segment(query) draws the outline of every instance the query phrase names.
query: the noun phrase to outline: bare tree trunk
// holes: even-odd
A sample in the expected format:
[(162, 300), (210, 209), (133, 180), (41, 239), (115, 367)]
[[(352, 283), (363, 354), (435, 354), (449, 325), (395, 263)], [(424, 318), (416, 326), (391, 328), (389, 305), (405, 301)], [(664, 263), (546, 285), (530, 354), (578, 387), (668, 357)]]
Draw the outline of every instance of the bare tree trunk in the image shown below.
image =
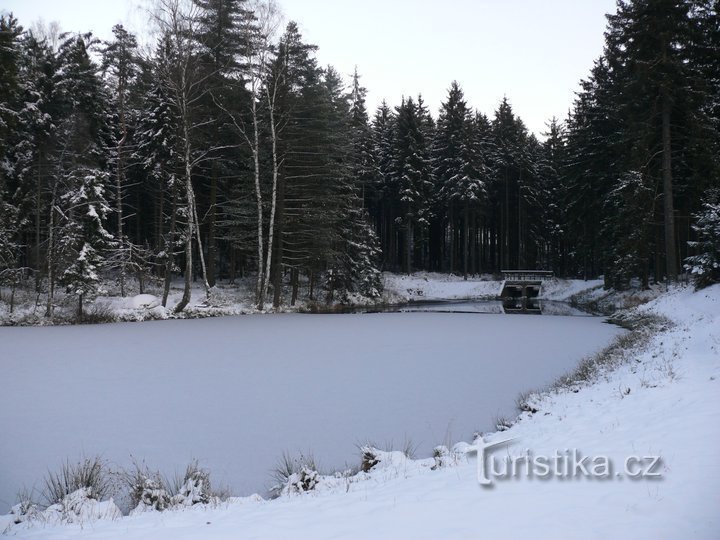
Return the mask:
[(172, 210), (170, 228), (167, 240), (165, 244), (166, 260), (164, 276), (164, 285), (162, 301), (162, 306), (166, 308), (172, 280), (172, 271), (174, 260), (174, 253), (177, 218), (176, 219), (177, 207), (177, 182), (174, 180), (172, 190)]
[(518, 228), (517, 237), (518, 241), (517, 248), (517, 257), (518, 263), (517, 265), (518, 269), (524, 269), (525, 264), (524, 255), (524, 247), (522, 229), (522, 196), (520, 182), (518, 184), (518, 203), (517, 207), (518, 217)]
[(465, 201), (464, 212), (464, 220), (463, 243), (463, 275), (465, 281), (468, 277), (469, 241), (470, 225), (469, 227), (470, 212), (469, 201)]
[(252, 150), (253, 155), (255, 190), (257, 209), (257, 268), (258, 274), (256, 288), (256, 301), (258, 310), (264, 310), (266, 289), (265, 284), (266, 279), (264, 269), (264, 247), (263, 224), (263, 203), (260, 179), (259, 144), (260, 146), (256, 96), (254, 91), (251, 98), (252, 100), (253, 132)]
[(292, 296), (291, 299), (291, 306), (295, 306), (298, 297), (299, 285), (299, 272), (297, 267), (293, 267), (291, 271)]
[(310, 301), (314, 301), (315, 273), (311, 270), (309, 274), (309, 297)]
[(121, 136), (117, 146), (118, 158), (116, 180), (116, 203), (117, 225), (120, 255), (120, 287), (121, 297), (125, 297), (126, 264), (125, 241), (123, 230), (123, 202), (122, 195), (124, 168), (123, 157), (124, 147), (127, 137), (127, 129), (125, 121), (124, 100), (124, 88), (122, 82), (119, 89), (120, 101), (120, 112)]
[(471, 268), (470, 273), (474, 276), (480, 273), (478, 265), (478, 245), (479, 241), (478, 234), (478, 220), (476, 216), (473, 216), (473, 224), (471, 230), (471, 242), (470, 246), (471, 254), (470, 253)]
[(42, 161), (40, 151), (38, 157), (36, 181), (36, 202), (35, 215), (35, 263), (37, 270), (35, 274), (35, 291), (40, 292), (41, 281), (40, 278), (41, 252), (41, 192), (42, 188), (41, 165)]
[[(195, 213), (192, 183), (191, 159), (189, 141), (186, 137), (185, 144), (185, 176), (187, 227), (185, 237), (185, 255), (186, 259), (185, 270), (184, 290), (182, 299), (175, 308), (175, 312), (179, 313), (185, 309), (191, 299), (191, 289), (193, 266), (192, 245), (195, 223)], [(187, 128), (185, 125), (185, 134), (187, 138)]]
[(413, 225), (408, 212), (406, 215), (405, 236), (405, 271), (409, 276), (412, 272), (412, 262), (413, 240)]
[(54, 237), (55, 227), (55, 210), (57, 195), (58, 180), (54, 179), (52, 195), (50, 205), (50, 210), (48, 230), (47, 266), (48, 272), (48, 293), (45, 317), (52, 318), (53, 314), (54, 291), (55, 287), (54, 260), (55, 241)]
[(216, 286), (216, 278), (217, 270), (216, 266), (217, 252), (216, 226), (217, 212), (216, 213), (218, 184), (217, 177), (217, 170), (213, 162), (210, 195), (209, 223), (208, 228), (208, 260), (207, 281), (210, 288)]
[(448, 226), (449, 228), (449, 244), (448, 248), (449, 270), (450, 274), (453, 274), (455, 270), (454, 260), (455, 248), (454, 218), (454, 204), (450, 202)]
[(672, 164), (671, 131), (671, 107), (670, 98), (665, 91), (662, 98), (662, 138), (663, 148), (662, 169), (663, 185), (664, 219), (667, 277), (669, 281), (676, 281), (678, 276), (677, 252), (675, 230), (674, 202), (673, 191)]
[[(283, 278), (283, 241), (284, 229), (285, 179), (282, 177), (277, 177), (277, 195), (276, 200), (273, 205), (276, 215), (271, 218), (271, 221), (277, 220), (274, 224), (274, 236), (278, 236), (275, 241), (274, 286), (274, 290), (273, 305), (276, 310), (281, 306)], [(269, 251), (271, 246), (268, 246)]]
[[(279, 170), (279, 165), (277, 143), (277, 135), (274, 110), (276, 96), (273, 92), (272, 99), (268, 89), (266, 93), (269, 107), (272, 148), (272, 161), (273, 171), (271, 209), (268, 237), (267, 258), (264, 275), (266, 276), (266, 283), (263, 298), (267, 295), (267, 290), (269, 283), (269, 278), (271, 270), (273, 253), (273, 243), (278, 206), (278, 197), (282, 197), (283, 212), (284, 210), (284, 180), (283, 178), (282, 193), (278, 194)], [(278, 289), (276, 289), (273, 302), (275, 308), (279, 307), (279, 302)], [(276, 259), (276, 264), (282, 265), (282, 246), (280, 245), (278, 251), (279, 259)]]
[(206, 292), (206, 298), (210, 299), (210, 287), (208, 282), (207, 271), (200, 228), (200, 222), (198, 218), (196, 201), (193, 187), (190, 181), (189, 186), (191, 197), (191, 201), (190, 205), (194, 215), (195, 229), (200, 261), (204, 287)]
[(510, 221), (509, 216), (509, 174), (506, 168), (505, 175), (505, 200), (504, 205), (502, 242), (503, 254), (503, 260), (502, 264), (504, 265), (506, 270), (509, 270), (510, 262), (510, 238), (509, 225)]

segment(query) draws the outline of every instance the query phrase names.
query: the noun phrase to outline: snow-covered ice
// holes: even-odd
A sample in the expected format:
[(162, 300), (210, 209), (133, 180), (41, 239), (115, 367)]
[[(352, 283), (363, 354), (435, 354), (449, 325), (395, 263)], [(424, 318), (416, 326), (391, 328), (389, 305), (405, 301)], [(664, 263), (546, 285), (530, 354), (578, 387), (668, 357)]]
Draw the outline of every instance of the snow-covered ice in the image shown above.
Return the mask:
[(93, 326), (0, 328), (4, 388), (0, 396), (0, 501), (8, 509), (22, 484), (30, 487), (62, 462), (100, 453), (113, 463), (128, 464), (131, 455), (170, 475), (194, 458), (211, 471), (216, 482), (227, 483), (234, 494), (246, 495), (269, 486), (269, 473), (283, 452), (313, 452), (321, 465), (331, 469), (357, 464), (359, 442), (401, 447), (406, 437), (419, 445), (419, 455), (428, 455), (433, 447), (448, 439), (470, 438), (474, 430), (489, 428), (494, 415), (512, 413), (517, 393), (546, 384), (573, 367), (581, 357), (602, 347), (621, 331), (599, 319), (580, 317), (529, 317), (496, 315), (411, 313), (362, 315), (263, 315), (193, 320), (179, 320)]

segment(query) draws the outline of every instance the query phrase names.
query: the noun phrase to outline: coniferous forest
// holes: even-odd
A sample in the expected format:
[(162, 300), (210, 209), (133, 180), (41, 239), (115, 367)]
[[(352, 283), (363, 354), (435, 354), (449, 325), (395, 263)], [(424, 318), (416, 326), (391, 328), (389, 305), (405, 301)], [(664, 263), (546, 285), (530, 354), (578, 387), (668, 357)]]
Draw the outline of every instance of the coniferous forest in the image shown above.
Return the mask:
[(382, 272), (436, 271), (468, 276), (510, 269), (551, 269), (557, 276), (589, 278), (604, 275), (606, 286), (624, 290), (636, 278), (643, 287), (693, 271), (704, 284), (720, 279), (720, 3), (716, 0), (618, 0), (617, 12), (608, 16), (604, 52), (584, 79), (567, 118), (550, 120), (541, 139), (530, 133), (508, 99), (500, 100), (495, 111), (478, 111), (465, 99), (460, 82), (452, 82), (438, 114), (429, 110), (420, 93), (369, 111), (360, 73), (347, 80), (335, 68), (317, 65), (315, 45), (306, 42), (293, 21), (281, 28), (275, 4), (240, 0), (158, 0), (153, 16), (158, 35), (151, 55), (142, 51), (135, 36), (118, 24), (109, 42), (84, 34), (28, 30), (11, 15), (0, 18), (0, 285), (33, 287), (50, 317), (59, 290), (77, 296), (79, 308), (107, 281), (115, 282), (123, 296), (130, 284), (163, 283), (165, 304), (173, 280), (183, 277), (186, 293), (175, 309), (179, 313), (189, 304), (192, 284), (201, 283), (209, 293), (217, 282), (252, 277), (257, 306), (294, 304), (299, 297), (338, 302), (352, 294), (378, 297)]

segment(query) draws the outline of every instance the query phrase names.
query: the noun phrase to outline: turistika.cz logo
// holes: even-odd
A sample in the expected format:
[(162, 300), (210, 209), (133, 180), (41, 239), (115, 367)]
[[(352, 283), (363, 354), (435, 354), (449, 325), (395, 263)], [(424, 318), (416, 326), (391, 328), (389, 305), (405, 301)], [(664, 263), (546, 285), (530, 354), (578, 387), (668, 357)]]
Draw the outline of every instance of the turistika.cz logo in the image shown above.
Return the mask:
[(508, 447), (519, 439), (514, 438), (491, 442), (486, 442), (478, 436), (471, 451), (477, 453), (477, 476), (479, 484), (483, 486), (492, 486), (496, 480), (504, 480), (525, 478), (530, 479), (547, 480), (555, 478), (562, 479), (582, 478), (604, 480), (627, 478), (633, 480), (661, 480), (663, 466), (661, 456), (642, 456), (634, 455), (626, 457), (621, 468), (616, 467), (612, 459), (606, 456), (585, 456), (577, 449), (558, 450), (552, 456), (535, 454), (528, 448), (524, 453), (513, 455), (507, 453), (499, 456), (497, 450)]

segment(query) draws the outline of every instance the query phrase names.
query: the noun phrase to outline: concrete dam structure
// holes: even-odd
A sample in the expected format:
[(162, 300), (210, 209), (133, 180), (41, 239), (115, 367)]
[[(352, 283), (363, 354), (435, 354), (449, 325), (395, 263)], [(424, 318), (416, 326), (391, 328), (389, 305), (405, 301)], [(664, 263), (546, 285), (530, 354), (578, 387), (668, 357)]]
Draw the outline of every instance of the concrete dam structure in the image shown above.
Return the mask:
[(505, 312), (510, 313), (518, 313), (541, 314), (541, 309), (539, 298), (543, 281), (551, 279), (555, 276), (552, 271), (528, 270), (506, 270), (502, 272), (504, 280), (502, 285), (501, 298)]

